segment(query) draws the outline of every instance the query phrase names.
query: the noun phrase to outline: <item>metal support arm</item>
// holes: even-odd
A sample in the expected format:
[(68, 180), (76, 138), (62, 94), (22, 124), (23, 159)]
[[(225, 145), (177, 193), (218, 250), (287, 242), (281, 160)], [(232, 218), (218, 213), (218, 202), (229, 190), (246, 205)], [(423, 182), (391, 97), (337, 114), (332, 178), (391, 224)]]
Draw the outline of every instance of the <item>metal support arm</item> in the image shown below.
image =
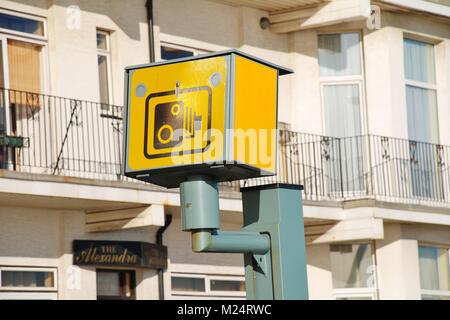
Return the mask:
[(207, 230), (201, 229), (192, 232), (192, 249), (196, 252), (216, 252), (239, 253), (245, 253), (264, 254), (270, 251), (270, 239), (269, 235), (256, 232), (245, 232), (241, 231), (237, 232), (229, 231)]
[(192, 239), (192, 248), (194, 252), (208, 252), (243, 253), (246, 272), (246, 290), (248, 299), (308, 299), (306, 269), (306, 257), (304, 237), (301, 191), (301, 186), (283, 185), (270, 185), (241, 189), (243, 202), (244, 222), (242, 231), (220, 231), (220, 220), (219, 197), (217, 183), (213, 180), (206, 176), (192, 176), (180, 185), (180, 199), (183, 231), (191, 231)]

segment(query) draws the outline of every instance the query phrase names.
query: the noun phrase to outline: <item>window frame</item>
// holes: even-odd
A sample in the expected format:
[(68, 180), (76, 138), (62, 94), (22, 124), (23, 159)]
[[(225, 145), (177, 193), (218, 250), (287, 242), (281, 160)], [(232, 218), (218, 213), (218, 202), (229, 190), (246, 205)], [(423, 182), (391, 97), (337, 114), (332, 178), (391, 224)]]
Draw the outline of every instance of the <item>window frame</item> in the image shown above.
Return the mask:
[[(373, 241), (366, 242), (362, 241), (356, 241), (358, 242), (344, 243), (330, 243), (330, 245), (369, 245), (371, 249), (371, 258), (373, 269), (372, 274), (374, 283), (373, 287), (347, 288), (333, 288), (333, 274), (331, 268), (331, 262), (330, 266), (332, 293), (333, 299), (337, 300), (337, 298), (368, 297), (372, 297), (372, 300), (378, 300), (379, 289), (378, 284), (378, 271), (376, 259), (376, 247)], [(330, 257), (331, 255), (331, 249), (330, 252)]]
[(205, 50), (193, 47), (187, 46), (182, 45), (164, 41), (160, 41), (159, 52), (159, 61), (170, 61), (168, 60), (162, 59), (161, 53), (162, 47), (166, 47), (180, 50), (193, 53), (193, 56), (195, 56), (212, 52), (211, 50)]
[[(444, 296), (450, 298), (450, 290), (438, 290), (422, 289), (421, 284), (420, 282), (420, 291), (421, 297), (425, 295), (439, 297)], [(439, 249), (443, 249), (447, 250), (449, 258), (448, 260), (449, 266), (449, 272), (450, 270), (450, 247), (449, 245), (445, 245), (433, 243), (425, 242), (419, 242), (417, 247), (418, 251), (418, 259), (420, 259), (419, 251), (419, 247), (430, 247)], [(420, 271), (420, 263), (419, 265), (419, 273)]]
[[(422, 39), (417, 39), (410, 35), (404, 34), (402, 39), (403, 55), (404, 75), (405, 85), (408, 86), (418, 87), (419, 88), (432, 90), (436, 90), (436, 94), (438, 89), (437, 82), (437, 60), (436, 43)], [(435, 70), (435, 76), (434, 83), (422, 82), (423, 81), (411, 80), (406, 78), (406, 67), (405, 63), (406, 61), (404, 53), (405, 40), (408, 40), (422, 43), (430, 45), (433, 47), (433, 52), (434, 62), (433, 66)]]
[[(3, 61), (0, 61), (3, 65), (3, 85), (4, 89), (11, 89), (10, 80), (8, 45), (8, 40), (13, 40), (25, 42), (41, 46), (40, 59), (40, 76), (41, 86), (39, 94), (48, 92), (50, 87), (49, 62), (47, 41), (24, 36), (15, 35), (10, 33), (2, 32), (6, 29), (0, 29), (0, 41), (2, 44), (1, 48)], [(11, 121), (6, 121), (5, 128), (7, 134), (11, 134), (12, 126)], [(10, 108), (5, 108), (5, 119), (11, 119)], [(5, 105), (9, 105), (10, 103), (9, 94), (3, 96)]]
[[(208, 290), (207, 289), (208, 282), (206, 279), (206, 275), (189, 274), (179, 273), (171, 273), (170, 276), (171, 286), (170, 284), (171, 292), (172, 294), (181, 295), (198, 295), (202, 296), (206, 294)], [(195, 279), (204, 279), (205, 291), (188, 291), (176, 290), (172, 289), (172, 279), (173, 277)]]
[(170, 284), (171, 292), (171, 296), (181, 297), (190, 298), (188, 297), (203, 298), (219, 298), (223, 297), (230, 298), (246, 298), (246, 291), (227, 291), (211, 290), (211, 281), (214, 280), (245, 281), (245, 277), (236, 275), (223, 275), (201, 274), (183, 273), (175, 272), (170, 273), (170, 280), (174, 277), (187, 278), (204, 279), (205, 283), (205, 291), (201, 292), (191, 291), (181, 291), (173, 290)]
[[(327, 133), (326, 120), (326, 109), (324, 97), (324, 87), (327, 86), (352, 85), (357, 85), (359, 94), (360, 122), (361, 133), (358, 136), (366, 134), (368, 129), (366, 94), (365, 79), (364, 49), (363, 34), (361, 30), (350, 29), (346, 30), (333, 30), (321, 32), (318, 32), (316, 37), (317, 41), (317, 69), (319, 81), (320, 100), (321, 120), (322, 132), (324, 136), (332, 136)], [(322, 76), (320, 73), (319, 45), (319, 37), (323, 35), (334, 35), (351, 34), (353, 33), (358, 34), (359, 38), (359, 60), (361, 73), (357, 75), (331, 76)], [(333, 195), (338, 195), (353, 196), (365, 193), (362, 186), (361, 190), (350, 188), (347, 190), (331, 191), (332, 185), (326, 186), (330, 188), (329, 193)], [(365, 155), (368, 152), (362, 151), (363, 160), (362, 158), (363, 171), (370, 165), (369, 160)]]
[[(104, 29), (100, 28), (96, 28), (96, 42), (97, 40), (97, 34), (101, 34), (105, 35), (106, 39), (106, 49), (100, 49), (96, 44), (97, 54), (96, 56), (97, 60), (97, 68), (99, 69), (98, 61), (98, 55), (102, 56), (106, 58), (107, 79), (108, 101), (106, 104), (101, 101), (100, 86), (100, 78), (98, 83), (99, 87), (99, 102), (104, 109), (108, 109), (110, 105), (114, 105), (113, 96), (112, 72), (111, 59), (111, 31)], [(98, 73), (100, 76), (100, 70), (98, 69)]]
[(322, 107), (322, 122), (323, 128), (322, 132), (323, 132), (325, 136), (328, 136), (325, 131), (326, 124), (325, 109), (324, 91), (324, 87), (329, 86), (352, 85), (357, 85), (359, 94), (360, 106), (361, 135), (364, 135), (365, 129), (363, 118), (364, 114), (363, 113), (363, 104), (364, 94), (363, 81), (353, 79), (353, 80), (346, 76), (347, 77), (336, 77), (342, 79), (328, 79), (325, 81), (320, 80), (320, 100)]
[(9, 29), (4, 28), (0, 28), (0, 33), (5, 33), (22, 37), (39, 40), (47, 40), (48, 31), (47, 28), (47, 19), (44, 17), (33, 15), (31, 14), (14, 11), (9, 10), (1, 8), (0, 9), (0, 13), (20, 18), (24, 18), (26, 19), (38, 21), (43, 23), (43, 35), (37, 35), (29, 33), (17, 31)]
[[(323, 86), (328, 85), (343, 85), (358, 84), (360, 95), (360, 114), (361, 134), (363, 135), (366, 131), (367, 126), (365, 121), (366, 117), (366, 110), (365, 79), (364, 55), (363, 44), (363, 33), (359, 30), (344, 30), (342, 31), (337, 31), (321, 32), (317, 33), (317, 63), (319, 79), (320, 93), (320, 99), (322, 115), (322, 133), (327, 136), (326, 131), (325, 108), (323, 96)], [(360, 66), (361, 74), (357, 75), (333, 76), (322, 76), (320, 73), (319, 48), (318, 46), (319, 42), (319, 37), (322, 35), (335, 35), (348, 34), (350, 33), (357, 33), (359, 37)]]
[[(6, 291), (23, 292), (47, 292), (58, 291), (58, 271), (56, 267), (24, 267), (0, 266), (0, 292)], [(46, 272), (53, 273), (53, 287), (10, 287), (2, 286), (2, 271), (33, 272)]]
[[(416, 39), (413, 35), (403, 34), (402, 42), (403, 54), (403, 66), (404, 88), (404, 92), (405, 104), (406, 110), (408, 110), (407, 99), (406, 91), (408, 86), (421, 89), (427, 90), (431, 90), (435, 92), (436, 101), (436, 105), (437, 119), (438, 119), (436, 131), (437, 131), (437, 138), (439, 140), (434, 143), (438, 144), (440, 143), (439, 113), (439, 104), (438, 93), (437, 74), (438, 69), (437, 58), (437, 52), (436, 43), (432, 41), (428, 41), (423, 39)], [(406, 78), (406, 61), (404, 53), (405, 40), (409, 40), (426, 44), (433, 46), (433, 52), (434, 62), (433, 66), (435, 70), (435, 76), (434, 83), (431, 83), (414, 80), (410, 80)]]
[[(49, 88), (50, 79), (49, 72), (49, 67), (47, 39), (46, 37), (29, 37), (27, 33), (17, 32), (12, 32), (8, 29), (0, 28), (0, 41), (4, 44), (2, 47), (3, 65), (4, 87), (6, 89), (10, 89), (9, 70), (8, 44), (8, 40), (13, 40), (25, 42), (41, 46), (40, 58), (41, 70), (40, 69), (41, 75), (41, 92), (47, 92)], [(10, 11), (6, 10), (0, 9), (0, 12), (6, 12), (8, 15)], [(46, 19), (42, 18), (45, 23), (44, 25), (46, 26)], [(13, 14), (19, 16), (19, 13), (15, 13)], [(10, 102), (6, 100), (6, 105)], [(22, 14), (25, 16), (27, 14)]]
[[(408, 87), (430, 91), (434, 91), (435, 99), (436, 123), (436, 141), (417, 141), (423, 145), (439, 145), (441, 140), (440, 131), (439, 112), (439, 108), (438, 75), (437, 42), (430, 39), (425, 39), (421, 37), (417, 37), (413, 34), (403, 33), (402, 42), (403, 73), (404, 87), (404, 100), (406, 116), (406, 125), (408, 140), (414, 141), (409, 135), (409, 125), (408, 114), (409, 110), (407, 93)], [(433, 47), (434, 69), (435, 78), (433, 83), (424, 82), (415, 80), (406, 79), (406, 67), (405, 44), (406, 39), (407, 40), (413, 41), (430, 45)], [(413, 196), (419, 199), (431, 200), (442, 196), (438, 193), (443, 190), (442, 182), (442, 175), (438, 170), (434, 171), (434, 175), (429, 178), (425, 178), (426, 180), (425, 186), (436, 183), (431, 190), (427, 191), (426, 187), (423, 189), (416, 185), (413, 178), (414, 171), (413, 165), (411, 164), (409, 169), (411, 177), (408, 187)], [(438, 164), (430, 161), (426, 168), (432, 168)], [(420, 175), (420, 168), (419, 170), (419, 177)]]

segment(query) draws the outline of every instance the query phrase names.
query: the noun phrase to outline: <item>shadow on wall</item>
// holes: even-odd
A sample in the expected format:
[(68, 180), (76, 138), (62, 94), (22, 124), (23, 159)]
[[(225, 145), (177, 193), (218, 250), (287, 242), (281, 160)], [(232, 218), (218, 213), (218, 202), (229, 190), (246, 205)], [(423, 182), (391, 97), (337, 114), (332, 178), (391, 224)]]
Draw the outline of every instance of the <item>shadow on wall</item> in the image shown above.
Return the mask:
[(166, 35), (180, 37), (228, 48), (239, 48), (246, 45), (279, 52), (288, 52), (288, 46), (287, 35), (274, 34), (268, 30), (261, 30), (259, 23), (260, 18), (268, 14), (264, 11), (254, 9), (220, 4), (203, 0), (154, 0), (155, 25), (159, 27), (161, 34)]
[(68, 8), (78, 6), (82, 12), (89, 12), (108, 16), (127, 36), (134, 40), (141, 40), (140, 28), (140, 24), (147, 24), (146, 7), (145, 8), (146, 0), (126, 0), (126, 6), (124, 1), (108, 0), (56, 0), (52, 1), (42, 0), (20, 0), (20, 3), (42, 9), (50, 10), (54, 6), (66, 8), (68, 17), (70, 16), (71, 12)]
[(382, 24), (401, 29), (405, 29), (409, 32), (414, 33), (425, 35), (429, 35), (433, 37), (445, 38), (450, 39), (450, 28), (447, 20), (436, 18), (432, 20), (428, 17), (424, 16), (415, 15), (412, 20), (410, 15), (398, 13), (393, 13), (389, 12), (382, 15)]

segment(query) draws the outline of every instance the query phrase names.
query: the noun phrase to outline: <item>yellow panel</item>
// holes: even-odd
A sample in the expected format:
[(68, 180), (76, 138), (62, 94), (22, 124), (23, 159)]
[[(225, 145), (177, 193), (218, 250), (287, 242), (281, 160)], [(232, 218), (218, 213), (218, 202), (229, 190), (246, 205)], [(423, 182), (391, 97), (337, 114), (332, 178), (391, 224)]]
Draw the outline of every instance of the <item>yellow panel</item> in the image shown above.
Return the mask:
[(236, 161), (264, 170), (275, 173), (276, 165), (276, 130), (277, 112), (276, 108), (277, 102), (277, 70), (245, 58), (240, 56), (236, 56), (235, 68), (236, 72), (235, 81), (235, 115), (234, 126), (235, 130), (234, 147), (234, 156)]
[[(224, 123), (226, 86), (227, 58), (223, 57), (210, 58), (149, 67), (130, 71), (129, 87), (128, 136), (128, 170), (141, 171), (183, 165), (188, 165), (223, 160), (223, 142), (220, 138), (224, 131)], [(217, 129), (208, 135), (209, 129)], [(221, 132), (220, 136), (214, 133)]]

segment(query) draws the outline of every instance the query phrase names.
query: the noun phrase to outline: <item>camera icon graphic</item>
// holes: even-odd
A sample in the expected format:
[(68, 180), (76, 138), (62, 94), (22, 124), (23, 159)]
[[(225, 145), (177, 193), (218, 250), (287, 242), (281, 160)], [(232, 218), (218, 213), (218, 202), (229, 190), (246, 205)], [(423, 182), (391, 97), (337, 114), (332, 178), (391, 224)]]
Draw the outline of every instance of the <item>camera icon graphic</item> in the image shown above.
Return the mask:
[[(209, 85), (189, 88), (153, 93), (146, 98), (145, 111), (144, 150), (144, 154), (147, 159), (166, 157), (174, 153), (183, 154), (188, 154), (205, 151), (208, 147), (210, 143), (209, 131), (211, 128), (212, 96), (212, 91)], [(192, 148), (193, 145), (192, 140), (198, 138), (198, 135), (205, 136), (206, 131), (206, 137), (201, 146), (196, 145), (196, 148)]]

